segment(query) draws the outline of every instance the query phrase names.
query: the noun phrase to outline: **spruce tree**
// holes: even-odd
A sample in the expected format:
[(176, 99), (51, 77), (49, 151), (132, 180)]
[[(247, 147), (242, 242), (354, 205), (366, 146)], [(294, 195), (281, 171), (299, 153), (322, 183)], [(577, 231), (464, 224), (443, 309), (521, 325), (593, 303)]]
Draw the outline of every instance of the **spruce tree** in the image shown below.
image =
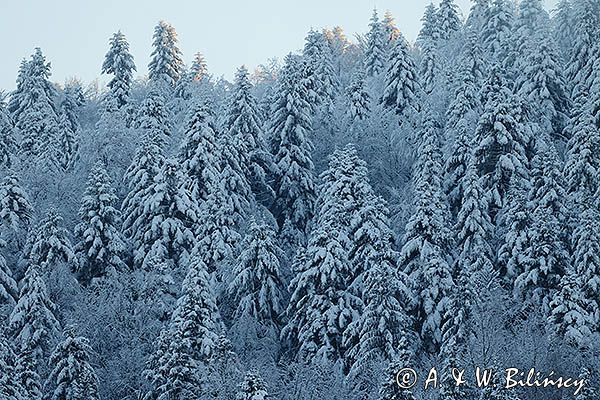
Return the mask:
[(119, 109), (129, 104), (130, 100), (131, 88), (133, 81), (133, 73), (136, 69), (133, 57), (129, 51), (129, 44), (123, 33), (120, 31), (114, 33), (109, 42), (110, 47), (105, 57), (102, 67), (102, 73), (114, 75), (108, 84), (109, 90), (109, 96), (116, 100), (116, 104)]
[(149, 72), (149, 80), (158, 89), (164, 91), (164, 95), (170, 95), (181, 75), (183, 68), (182, 54), (178, 46), (177, 34), (174, 28), (168, 23), (161, 20), (155, 28), (153, 38), (153, 50), (151, 56), (152, 58), (148, 66)]
[(53, 367), (47, 380), (47, 386), (54, 387), (54, 391), (50, 397), (53, 400), (99, 400), (98, 388), (99, 383), (95, 372), (89, 361), (90, 357), (91, 349), (89, 342), (86, 338), (80, 336), (76, 336), (72, 328), (66, 330), (65, 334), (66, 338), (56, 348), (50, 357), (50, 363)]
[(509, 0), (493, 0), (488, 12), (486, 20), (481, 32), (481, 40), (488, 56), (497, 63), (503, 63), (509, 55), (511, 33), (514, 21), (514, 11)]
[(449, 214), (441, 186), (441, 153), (439, 145), (438, 126), (430, 115), (426, 115), (423, 119), (418, 157), (413, 174), (414, 180), (415, 210), (406, 225), (402, 248), (399, 260), (400, 269), (408, 276), (410, 289), (415, 297), (411, 305), (413, 314), (416, 318), (416, 331), (420, 334), (426, 348), (430, 350), (437, 348), (441, 341), (441, 333), (442, 319), (447, 309), (448, 298), (453, 282), (448, 261), (448, 250), (450, 242), (450, 234), (448, 226)]
[(276, 195), (275, 214), (282, 234), (291, 242), (303, 242), (308, 222), (312, 216), (315, 195), (314, 170), (311, 154), (313, 146), (309, 136), (311, 131), (311, 107), (309, 103), (309, 94), (302, 61), (292, 55), (288, 55), (278, 85), (276, 102), (273, 106), (270, 124), (270, 135), (273, 141), (274, 162), (276, 167), (275, 188)]
[(280, 259), (283, 255), (282, 251), (277, 245), (274, 233), (271, 227), (265, 224), (252, 223), (248, 233), (241, 246), (242, 251), (236, 262), (234, 273), (234, 278), (230, 285), (229, 290), (233, 295), (237, 304), (236, 317), (250, 317), (267, 327), (278, 328), (280, 323), (280, 317), (283, 311), (283, 296), (284, 292), (283, 279), (280, 269)]
[(398, 116), (410, 115), (419, 109), (418, 98), (420, 87), (417, 76), (415, 64), (409, 52), (407, 43), (402, 34), (396, 41), (395, 45), (390, 55), (389, 62), (385, 77), (385, 87), (384, 92), (380, 101), (386, 108), (393, 110)]
[(81, 90), (80, 86), (67, 86), (64, 92), (64, 98), (61, 103), (58, 123), (59, 125), (58, 137), (59, 155), (59, 163), (64, 170), (71, 168), (77, 157), (79, 142), (79, 132), (80, 128), (79, 117), (79, 112), (84, 100), (81, 93), (77, 93)]
[(143, 266), (153, 254), (157, 254), (168, 260), (173, 260), (180, 268), (184, 265), (195, 242), (194, 227), (198, 221), (199, 213), (198, 206), (193, 200), (190, 193), (184, 186), (184, 176), (176, 160), (166, 159), (152, 182), (142, 195), (140, 201), (143, 206), (143, 210), (132, 225), (132, 231), (137, 233), (134, 239), (134, 264), (138, 267)]
[(376, 9), (374, 9), (369, 26), (369, 31), (366, 37), (366, 45), (364, 63), (365, 72), (369, 76), (376, 76), (385, 70), (386, 58), (385, 48), (386, 44), (385, 31), (380, 22)]
[(387, 10), (384, 15), (383, 21), (382, 22), (383, 28), (385, 35), (386, 44), (386, 48), (388, 51), (392, 48), (395, 41), (400, 35), (400, 31), (396, 25), (394, 18), (391, 12)]
[(563, 60), (569, 60), (572, 48), (572, 45), (575, 40), (574, 23), (573, 2), (570, 0), (560, 0), (556, 6), (552, 20), (553, 35), (556, 37), (557, 45)]
[(338, 89), (339, 83), (333, 63), (333, 56), (329, 45), (324, 34), (313, 30), (311, 30), (306, 37), (303, 52), (303, 57), (305, 58), (310, 69), (311, 88), (315, 93), (315, 101), (317, 106), (321, 107), (324, 113), (330, 113), (333, 106), (333, 102)]
[(16, 375), (17, 383), (22, 389), (22, 395), (25, 399), (38, 400), (42, 400), (42, 383), (39, 375), (37, 372), (36, 360), (34, 358), (34, 352), (29, 350), (23, 350), (18, 355), (16, 369)]
[(31, 351), (35, 366), (43, 360), (45, 356), (49, 354), (54, 340), (59, 332), (60, 326), (55, 314), (57, 309), (50, 299), (47, 290), (41, 271), (45, 267), (30, 262), (21, 284), (19, 299), (9, 318), (9, 329), (19, 348), (23, 351)]
[(79, 261), (77, 271), (81, 281), (88, 283), (94, 278), (100, 277), (115, 271), (124, 271), (127, 267), (124, 261), (125, 245), (120, 233), (120, 213), (114, 206), (117, 199), (108, 174), (102, 162), (97, 162), (89, 175), (88, 184), (79, 211), (80, 222), (75, 228), (75, 234), (79, 240), (74, 249)]
[[(18, 288), (12, 272), (6, 262), (4, 256), (0, 255), (0, 316), (5, 317), (9, 315), (16, 303), (18, 292)], [(0, 325), (0, 330), (2, 329), (2, 325)]]
[(435, 5), (431, 1), (426, 7), (422, 18), (421, 19), (422, 25), (417, 38), (416, 42), (420, 47), (424, 42), (428, 41), (435, 45), (440, 37), (438, 18), (438, 11)]

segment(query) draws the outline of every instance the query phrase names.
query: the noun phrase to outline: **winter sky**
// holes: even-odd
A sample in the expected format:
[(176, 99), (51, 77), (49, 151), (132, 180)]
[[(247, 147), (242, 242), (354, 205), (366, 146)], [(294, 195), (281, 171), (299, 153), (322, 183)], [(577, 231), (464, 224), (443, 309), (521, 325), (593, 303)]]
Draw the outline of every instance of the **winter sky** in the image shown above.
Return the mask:
[[(52, 80), (58, 82), (75, 76), (87, 83), (99, 77), (103, 83), (107, 77), (100, 77), (100, 68), (112, 33), (120, 29), (127, 37), (140, 75), (145, 75), (150, 57), (153, 28), (160, 19), (170, 22), (178, 32), (182, 51), (186, 62), (190, 62), (194, 53), (198, 51), (204, 53), (211, 73), (231, 79), (236, 68), (244, 63), (251, 69), (273, 57), (282, 57), (290, 51), (302, 48), (305, 35), (310, 28), (342, 26), (350, 39), (356, 33), (365, 33), (373, 7), (377, 6), (381, 16), (386, 9), (392, 12), (400, 29), (411, 42), (415, 39), (420, 26), (420, 18), (429, 0), (204, 0), (197, 1), (167, 0), (124, 1), (120, 0), (86, 1), (76, 0), (28, 1), (4, 1), (0, 8), (0, 36), (2, 40), (2, 56), (0, 60), (0, 89), (13, 90), (20, 61), (31, 54), (34, 47), (41, 47), (48, 60), (52, 63)], [(465, 16), (468, 12), (471, 0), (456, 0)], [(544, 0), (548, 9), (554, 8), (558, 0)]]

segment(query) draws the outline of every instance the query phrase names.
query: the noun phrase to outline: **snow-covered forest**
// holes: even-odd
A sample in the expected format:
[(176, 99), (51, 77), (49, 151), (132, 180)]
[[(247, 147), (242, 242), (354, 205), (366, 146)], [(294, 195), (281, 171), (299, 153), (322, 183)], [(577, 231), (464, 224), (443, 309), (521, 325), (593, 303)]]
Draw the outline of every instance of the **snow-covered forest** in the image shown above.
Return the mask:
[[(340, 26), (308, 31), (304, 47), (279, 60), (269, 60), (252, 72), (241, 65), (232, 83), (214, 76), (202, 54), (182, 55), (175, 28), (163, 20), (156, 25), (148, 77), (139, 78), (126, 36), (120, 31), (107, 39), (106, 56), (97, 70), (109, 78), (107, 87), (76, 80), (52, 83), (50, 62), (39, 47), (16, 70), (16, 90), (0, 95), (0, 398), (4, 400), (267, 400), (436, 400), (575, 400), (572, 391), (546, 388), (455, 387), (449, 368), (530, 368), (588, 380), (577, 400), (599, 400), (600, 328), (600, 0), (561, 0), (556, 10), (545, 10), (541, 0), (474, 0), (469, 14), (462, 16), (453, 0), (428, 5), (417, 40), (409, 44), (389, 13), (378, 10), (366, 16), (364, 33), (345, 33)], [(400, 388), (395, 375), (406, 366), (421, 372), (438, 367), (441, 385), (434, 390)]]

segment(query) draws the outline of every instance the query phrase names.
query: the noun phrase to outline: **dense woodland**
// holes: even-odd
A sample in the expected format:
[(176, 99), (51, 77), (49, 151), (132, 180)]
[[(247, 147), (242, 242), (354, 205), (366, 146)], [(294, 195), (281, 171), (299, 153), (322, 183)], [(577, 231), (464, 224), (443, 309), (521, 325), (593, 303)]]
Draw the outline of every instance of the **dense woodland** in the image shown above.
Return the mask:
[[(51, 83), (51, 65), (39, 48), (19, 66), (15, 90), (0, 97), (0, 214), (2, 243), (0, 263), (0, 398), (8, 400), (160, 400), (237, 399), (524, 400), (575, 399), (571, 390), (455, 387), (447, 368), (531, 368), (589, 380), (576, 400), (598, 400), (600, 304), (600, 0), (562, 0), (555, 11), (544, 10), (541, 0), (475, 0), (468, 16), (462, 16), (452, 0), (428, 5), (416, 43), (408, 44), (390, 13), (365, 15), (365, 34), (348, 37), (340, 27), (307, 32), (304, 48), (250, 71), (240, 66), (233, 82), (213, 77), (201, 53), (186, 67), (174, 27), (163, 21), (155, 27), (149, 75), (139, 79), (125, 34), (118, 31), (109, 39), (104, 63), (98, 69), (111, 79), (106, 87), (75, 81)], [(397, 372), (408, 365), (422, 372), (436, 366), (441, 372), (438, 390), (401, 390), (394, 379)]]

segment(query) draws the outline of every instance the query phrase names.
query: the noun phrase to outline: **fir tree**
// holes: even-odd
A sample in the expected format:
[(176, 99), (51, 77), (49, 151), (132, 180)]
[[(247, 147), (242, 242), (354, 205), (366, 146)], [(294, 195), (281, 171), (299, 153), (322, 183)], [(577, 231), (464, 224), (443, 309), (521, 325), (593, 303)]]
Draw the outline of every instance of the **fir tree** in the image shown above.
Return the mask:
[(119, 109), (129, 104), (130, 100), (130, 95), (133, 78), (133, 71), (136, 71), (133, 57), (129, 51), (129, 43), (121, 31), (115, 32), (109, 41), (110, 48), (105, 57), (102, 67), (102, 73), (107, 74), (111, 74), (114, 76), (108, 84), (109, 90), (109, 96), (116, 100), (116, 104)]
[(0, 166), (10, 168), (13, 162), (13, 158), (17, 148), (17, 144), (15, 136), (14, 124), (6, 107), (2, 93), (0, 93)]
[(49, 81), (50, 71), (50, 65), (47, 61), (38, 47), (32, 56), (31, 60), (27, 62), (23, 78), (22, 89), (20, 96), (19, 109), (12, 113), (15, 125), (19, 130), (22, 138), (19, 151), (22, 156), (29, 160), (36, 161), (42, 161), (45, 167), (53, 167), (58, 163), (57, 143), (58, 119), (54, 102), (56, 95), (56, 90)]
[(387, 46), (386, 47), (388, 51), (392, 48), (395, 41), (400, 35), (400, 31), (396, 25), (394, 18), (391, 12), (387, 10), (384, 15), (384, 18), (382, 22), (384, 33), (385, 31), (385, 38)]
[(509, 55), (509, 50), (511, 47), (511, 33), (514, 21), (514, 11), (509, 0), (493, 0), (492, 5), (489, 9), (485, 23), (481, 32), (481, 39), (484, 47), (488, 55), (497, 63), (503, 63)]
[(291, 297), (287, 312), (290, 318), (288, 323), (282, 331), (282, 338), (288, 340), (297, 352), (297, 359), (306, 362), (330, 361), (334, 363), (342, 358), (345, 350), (343, 344), (343, 333), (351, 322), (358, 318), (357, 311), (361, 305), (360, 299), (347, 290), (348, 282), (351, 275), (350, 264), (343, 246), (344, 236), (340, 231), (331, 226), (321, 225), (311, 235), (306, 256), (306, 262), (297, 273), (290, 285)]
[(317, 105), (323, 108), (325, 113), (330, 113), (339, 84), (333, 62), (333, 58), (330, 46), (326, 39), (324, 34), (313, 30), (311, 30), (306, 37), (303, 52), (303, 56), (307, 61), (310, 71), (311, 88), (314, 90), (316, 96), (315, 100)]
[(145, 374), (153, 388), (147, 399), (175, 398), (182, 399), (195, 398), (202, 387), (201, 368), (207, 365), (215, 350), (222, 328), (218, 311), (206, 267), (199, 256), (195, 255), (190, 261), (188, 272), (182, 286), (182, 294), (178, 301), (167, 329), (163, 330), (158, 340), (157, 350), (150, 358)]
[(195, 82), (201, 82), (208, 74), (207, 65), (204, 57), (202, 53), (198, 52), (194, 55), (194, 59), (192, 65), (190, 69), (190, 73), (192, 77)]
[(311, 130), (311, 109), (307, 84), (303, 73), (302, 63), (292, 55), (286, 56), (286, 62), (278, 85), (277, 98), (272, 110), (272, 118), (270, 122), (270, 134), (274, 144), (274, 161), (276, 168), (275, 190), (276, 194), (276, 208), (275, 213), (281, 230), (286, 229), (285, 235), (289, 237), (292, 242), (303, 240), (307, 224), (312, 216), (315, 191), (315, 187), (313, 174), (314, 167), (311, 156), (313, 145), (309, 137)]
[(7, 229), (18, 232), (24, 229), (29, 223), (32, 217), (33, 209), (27, 196), (20, 184), (17, 175), (13, 174), (8, 174), (0, 183), (0, 219), (3, 226)]
[[(389, 363), (384, 372), (384, 377), (379, 392), (378, 400), (416, 400), (416, 398), (410, 389), (403, 389), (398, 383), (398, 376), (399, 372), (411, 365), (414, 361), (414, 355), (410, 348), (410, 337), (405, 336), (401, 338), (398, 357)], [(410, 384), (412, 377), (409, 375), (406, 376), (407, 381), (402, 380), (407, 384)]]
[(438, 18), (438, 11), (435, 5), (431, 1), (426, 7), (422, 18), (421, 19), (422, 25), (417, 38), (416, 43), (420, 46), (427, 41), (435, 45), (440, 37)]
[(567, 192), (574, 195), (577, 200), (587, 198), (595, 193), (598, 187), (598, 172), (600, 169), (600, 161), (597, 156), (600, 143), (600, 133), (599, 129), (595, 127), (593, 118), (590, 114), (589, 109), (584, 105), (578, 104), (568, 127), (571, 137), (567, 145), (567, 149), (566, 162), (564, 168), (564, 172)]
[(386, 42), (385, 31), (380, 22), (376, 9), (374, 9), (369, 26), (369, 31), (366, 38), (366, 46), (364, 62), (365, 73), (369, 76), (374, 76), (379, 74), (385, 70), (386, 58), (385, 46)]
[(98, 389), (99, 383), (95, 372), (89, 361), (91, 350), (89, 342), (86, 338), (80, 336), (76, 337), (72, 329), (66, 329), (66, 339), (59, 344), (50, 357), (50, 363), (53, 367), (47, 380), (47, 385), (55, 388), (50, 398), (53, 400), (95, 400), (99, 399)]
[(564, 202), (566, 198), (563, 179), (559, 164), (558, 154), (551, 141), (542, 139), (538, 143), (537, 153), (532, 162), (532, 187), (528, 198), (531, 203), (532, 223), (529, 234), (530, 240), (528, 248), (526, 249), (527, 257), (531, 261), (526, 268), (515, 280), (515, 289), (520, 293), (522, 298), (530, 299), (547, 310), (553, 292), (558, 288), (561, 278), (569, 262), (569, 256), (567, 244), (567, 233), (565, 229), (567, 221), (567, 213)]
[(142, 101), (135, 120), (135, 126), (142, 131), (144, 135), (153, 139), (156, 143), (162, 147), (166, 146), (167, 142), (171, 135), (170, 116), (163, 97), (156, 89), (152, 89), (147, 97)]
[(370, 111), (370, 103), (371, 99), (366, 87), (365, 74), (360, 70), (358, 70), (354, 73), (352, 81), (346, 90), (349, 103), (349, 115), (352, 121), (362, 121), (368, 118)]
[(417, 76), (415, 64), (409, 52), (407, 42), (401, 35), (396, 41), (396, 43), (390, 55), (389, 62), (385, 77), (385, 87), (381, 102), (385, 107), (394, 110), (397, 115), (410, 115), (419, 109), (418, 102), (418, 96), (420, 88)]
[(79, 86), (69, 86), (65, 89), (64, 98), (60, 106), (60, 113), (58, 122), (59, 134), (58, 140), (60, 157), (59, 160), (61, 167), (66, 170), (71, 167), (76, 159), (79, 145), (79, 135), (80, 126), (78, 114), (80, 108), (83, 104), (84, 99), (79, 97), (78, 90), (81, 90)]
[(193, 227), (198, 221), (199, 210), (191, 195), (184, 185), (183, 175), (177, 162), (168, 158), (164, 162), (154, 180), (139, 200), (143, 205), (143, 211), (132, 225), (132, 230), (137, 233), (134, 239), (134, 262), (137, 267), (144, 265), (152, 254), (156, 254), (173, 261), (181, 267), (187, 259), (195, 241)]
[(250, 227), (249, 232), (241, 246), (242, 251), (235, 265), (234, 278), (230, 285), (230, 292), (234, 295), (235, 301), (238, 305), (236, 312), (237, 317), (250, 317), (269, 327), (278, 327), (283, 308), (283, 280), (280, 270), (280, 259), (283, 255), (282, 250), (278, 248), (272, 229), (266, 224), (253, 223)]
[(69, 233), (63, 226), (63, 217), (55, 210), (51, 209), (44, 218), (40, 221), (38, 226), (28, 239), (26, 245), (25, 254), (30, 263), (40, 266), (45, 266), (51, 268), (55, 267), (55, 263), (68, 263), (75, 262), (74, 256), (73, 247), (69, 238)]
[(11, 344), (5, 336), (3, 329), (0, 329), (0, 397), (6, 400), (19, 400), (23, 399), (23, 390), (18, 384), (16, 368), (15, 362), (16, 356)]
[(585, 383), (584, 387), (577, 396), (575, 400), (590, 400), (598, 397), (598, 390), (595, 386), (591, 378), (592, 372), (587, 368), (583, 368), (578, 377), (579, 380), (583, 380)]
[(168, 322), (170, 318), (178, 296), (178, 288), (174, 280), (173, 273), (173, 265), (158, 254), (151, 256), (145, 266), (142, 286), (140, 292), (140, 304), (137, 311), (149, 314), (153, 320), (163, 323)]
[(557, 45), (563, 60), (569, 60), (573, 42), (575, 41), (573, 4), (571, 0), (560, 0), (557, 5), (552, 19), (553, 35), (556, 37)]
[(149, 72), (149, 80), (160, 90), (164, 90), (166, 94), (170, 94), (176, 83), (180, 78), (183, 68), (182, 54), (178, 46), (177, 34), (174, 28), (168, 23), (161, 20), (155, 28), (153, 38), (153, 50), (151, 55), (152, 59), (148, 66)]
[(144, 206), (142, 199), (149, 189), (159, 171), (164, 159), (161, 149), (155, 138), (146, 134), (141, 138), (141, 142), (130, 165), (125, 173), (124, 180), (129, 190), (121, 206), (123, 221), (122, 231), (125, 236), (136, 241), (141, 239), (141, 233), (134, 229), (134, 225), (137, 220), (144, 212)]
[(18, 301), (9, 318), (9, 328), (21, 351), (31, 351), (36, 364), (42, 361), (44, 356), (49, 354), (51, 345), (59, 331), (60, 327), (55, 315), (56, 307), (49, 298), (45, 282), (40, 272), (44, 265), (40, 266), (34, 263), (30, 263), (26, 271), (22, 282)]
[(34, 400), (42, 400), (42, 386), (40, 377), (37, 372), (36, 362), (34, 358), (34, 351), (25, 350), (20, 352), (18, 355), (16, 369), (16, 377), (18, 385), (22, 388), (24, 398)]
[[(5, 258), (0, 254), (0, 316), (6, 317), (12, 310), (16, 303), (18, 292), (17, 284), (14, 278), (11, 270), (7, 264)], [(0, 329), (2, 329), (1, 324)]]
[(406, 226), (399, 262), (400, 269), (408, 276), (410, 289), (415, 297), (411, 306), (416, 317), (416, 331), (421, 335), (426, 347), (430, 349), (438, 346), (441, 341), (441, 333), (442, 319), (447, 309), (448, 295), (453, 284), (447, 253), (450, 240), (448, 225), (448, 212), (441, 186), (441, 152), (439, 146), (438, 127), (430, 115), (424, 117), (416, 169), (414, 173), (415, 209)]
[(186, 123), (185, 136), (182, 144), (180, 148), (179, 159), (187, 179), (192, 198), (199, 202), (207, 199), (210, 185), (217, 181), (217, 177), (220, 172), (219, 166), (220, 160), (220, 156), (217, 150), (218, 148), (214, 116), (209, 107), (199, 102), (192, 110)]
[(231, 199), (231, 194), (226, 188), (220, 174), (215, 182), (210, 185), (208, 198), (202, 207), (200, 218), (203, 222), (198, 229), (197, 251), (201, 256), (210, 274), (214, 274), (222, 282), (230, 283), (233, 263), (238, 253), (238, 247), (241, 237), (235, 228), (238, 221), (236, 217)]
[(483, 113), (478, 123), (475, 134), (475, 151), (476, 163), (479, 173), (482, 178), (482, 185), (490, 205), (493, 209), (504, 207), (506, 194), (512, 176), (527, 177), (528, 171), (528, 161), (525, 149), (529, 140), (522, 121), (522, 113), (521, 104), (511, 95), (506, 82), (503, 78), (501, 69), (493, 68), (482, 90), (483, 95), (486, 102)]
[(485, 25), (490, 7), (490, 0), (473, 0), (472, 2), (473, 4), (471, 8), (468, 16), (465, 23), (465, 30), (471, 32), (475, 32), (479, 33)]
[(86, 190), (84, 194), (79, 212), (81, 221), (75, 228), (75, 235), (80, 239), (75, 247), (75, 251), (79, 258), (78, 273), (82, 281), (88, 283), (94, 278), (103, 276), (108, 273), (125, 270), (127, 267), (123, 260), (125, 251), (125, 245), (120, 234), (120, 213), (114, 206), (117, 199), (108, 174), (103, 163), (98, 161), (90, 173)]
[(462, 22), (459, 13), (458, 6), (454, 2), (454, 0), (441, 0), (437, 13), (438, 29), (441, 39), (446, 40), (452, 38), (452, 36), (462, 28)]
[(236, 397), (236, 400), (265, 400), (269, 397), (265, 383), (257, 372), (253, 371), (247, 373), (243, 381), (240, 385), (239, 391)]

